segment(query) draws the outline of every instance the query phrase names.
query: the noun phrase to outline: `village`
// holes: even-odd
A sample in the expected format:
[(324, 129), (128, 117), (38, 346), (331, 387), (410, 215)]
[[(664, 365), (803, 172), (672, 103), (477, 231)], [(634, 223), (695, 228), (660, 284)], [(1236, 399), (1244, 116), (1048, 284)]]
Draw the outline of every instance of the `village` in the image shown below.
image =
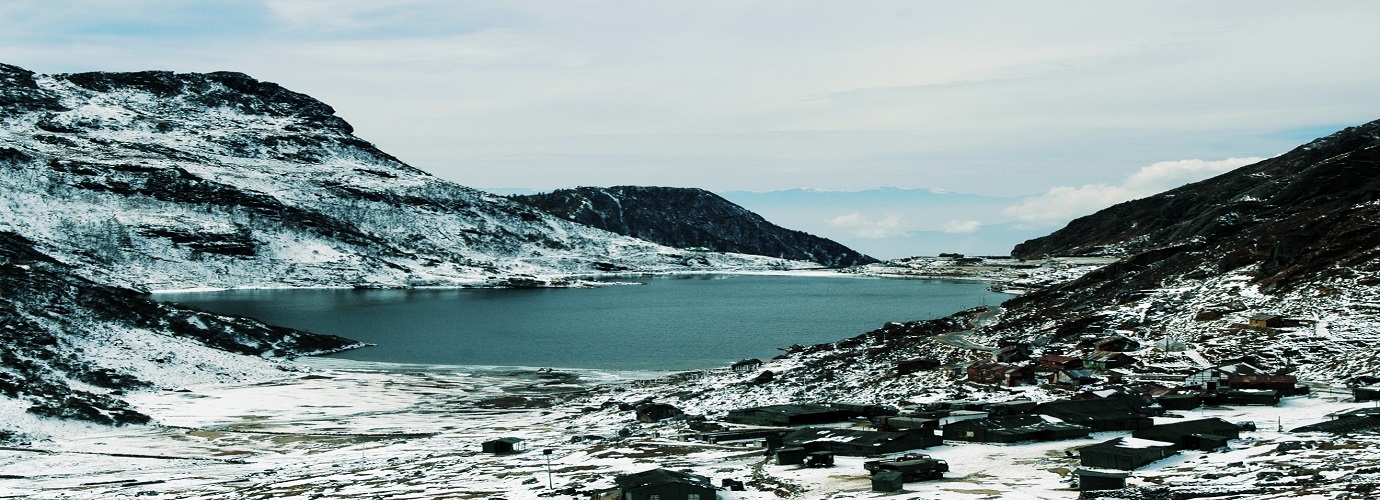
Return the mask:
[[(884, 495), (908, 491), (918, 483), (942, 480), (951, 467), (941, 452), (927, 453), (928, 449), (955, 443), (1005, 445), (1098, 439), (1062, 452), (1078, 465), (1066, 475), (1067, 490), (1092, 498), (1126, 487), (1136, 470), (1181, 454), (1227, 452), (1232, 442), (1256, 432), (1264, 423), (1195, 415), (1206, 410), (1245, 407), (1274, 407), (1289, 398), (1310, 396), (1312, 389), (1290, 374), (1269, 372), (1243, 359), (1177, 374), (1143, 371), (1133, 353), (1157, 350), (1116, 332), (1083, 341), (1076, 349), (1035, 349), (1028, 343), (1009, 341), (987, 350), (991, 360), (954, 366), (933, 358), (912, 358), (895, 363), (891, 371), (899, 378), (927, 372), (946, 372), (960, 384), (997, 391), (1026, 391), (1044, 399), (948, 400), (903, 406), (842, 401), (817, 401), (734, 408), (714, 418), (688, 414), (671, 404), (650, 399), (617, 405), (643, 425), (638, 430), (685, 442), (741, 447), (761, 453), (765, 467), (805, 470), (859, 467), (850, 473), (869, 479), (869, 491)], [(687, 470), (653, 468), (615, 476), (612, 488), (580, 492), (595, 500), (697, 500), (734, 497), (726, 493), (772, 484), (732, 478), (713, 479)], [(1359, 405), (1319, 417), (1318, 422), (1286, 429), (1280, 419), (1276, 432), (1348, 434), (1380, 427), (1380, 408)], [(727, 369), (751, 383), (770, 382), (772, 374), (759, 359), (737, 361)], [(1361, 379), (1350, 388), (1353, 404), (1380, 400), (1380, 380)], [(1274, 314), (1251, 315), (1247, 328), (1263, 330), (1298, 326), (1298, 322)], [(502, 444), (507, 437), (485, 443), (485, 452), (502, 453), (522, 451), (521, 443)], [(777, 488), (774, 494), (789, 497), (794, 493)]]

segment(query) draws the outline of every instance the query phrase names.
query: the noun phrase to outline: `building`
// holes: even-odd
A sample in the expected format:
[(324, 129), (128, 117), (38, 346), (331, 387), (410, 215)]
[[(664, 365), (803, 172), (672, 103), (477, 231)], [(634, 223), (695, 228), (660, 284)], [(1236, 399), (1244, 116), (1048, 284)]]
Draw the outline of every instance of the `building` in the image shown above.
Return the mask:
[(1023, 400), (1015, 400), (1000, 402), (985, 403), (981, 409), (993, 416), (1027, 413), (1035, 408), (1038, 405), (1034, 401), (1021, 399)]
[(1380, 386), (1374, 385), (1369, 386), (1358, 386), (1353, 388), (1354, 402), (1380, 401)]
[(658, 468), (633, 474), (622, 475), (615, 478), (616, 489), (599, 492), (593, 497), (597, 500), (716, 500), (716, 491), (709, 478), (693, 474)]
[(1095, 491), (1121, 489), (1125, 488), (1126, 480), (1130, 475), (1129, 473), (1120, 471), (1112, 471), (1088, 469), (1081, 468), (1074, 471), (1074, 475), (1078, 478), (1079, 488), (1080, 491)]
[(1226, 381), (1227, 387), (1238, 389), (1259, 389), (1274, 390), (1284, 394), (1292, 394), (1297, 388), (1297, 377), (1293, 375), (1272, 375), (1250, 374), (1228, 374)]
[(1037, 362), (1041, 368), (1052, 371), (1082, 369), (1082, 359), (1074, 356), (1047, 354), (1038, 358)]
[(897, 363), (896, 368), (898, 375), (903, 375), (923, 371), (931, 370), (940, 366), (940, 362), (934, 358), (914, 358), (901, 361)]
[(1058, 370), (1049, 376), (1049, 383), (1060, 385), (1070, 385), (1075, 386), (1095, 383), (1102, 380), (1088, 371), (1078, 369)]
[(929, 430), (901, 432), (883, 431), (874, 431), (839, 428), (803, 428), (786, 435), (783, 440), (785, 446), (802, 447), (808, 452), (829, 451), (841, 456), (869, 456), (920, 449), (942, 444), (942, 439)]
[(967, 370), (967, 379), (972, 382), (1005, 386), (1017, 386), (1034, 381), (1034, 372), (1030, 368), (996, 363), (977, 363), (969, 366)]
[(890, 431), (901, 431), (925, 429), (938, 430), (940, 421), (939, 419), (929, 418), (903, 417), (895, 416), (880, 416), (872, 418), (873, 426), (879, 430)]
[(1380, 427), (1380, 408), (1373, 407), (1369, 408), (1362, 408), (1340, 413), (1332, 414), (1333, 420), (1313, 424), (1293, 429), (1291, 432), (1325, 432), (1337, 434), (1341, 434), (1371, 430)]
[(795, 404), (793, 405), (776, 405), (730, 410), (723, 420), (729, 422), (750, 425), (773, 426), (786, 426), (809, 425), (847, 421), (853, 416), (852, 412), (817, 404)]
[(1101, 352), (1117, 352), (1134, 351), (1138, 350), (1142, 347), (1138, 342), (1123, 335), (1117, 334), (1096, 340), (1093, 344), (1094, 351)]
[(1202, 396), (1198, 393), (1167, 393), (1155, 398), (1164, 410), (1191, 410), (1202, 406)]
[(647, 423), (651, 423), (682, 416), (683, 412), (676, 407), (672, 405), (661, 403), (647, 403), (636, 407), (635, 411), (636, 419), (640, 422)]
[(1138, 360), (1122, 352), (1100, 351), (1094, 351), (1083, 358), (1083, 368), (1091, 370), (1106, 370), (1125, 367), (1135, 363)]
[(844, 411), (849, 413), (851, 417), (864, 418), (870, 419), (875, 417), (884, 416), (894, 416), (899, 414), (899, 411), (893, 407), (880, 405), (840, 402), (842, 403), (828, 403), (827, 406), (836, 410)]
[(999, 417), (959, 421), (946, 425), (942, 429), (944, 439), (962, 441), (990, 443), (1012, 443), (1026, 441), (1046, 441), (1086, 437), (1091, 430), (1084, 426), (1071, 424), (1037, 415), (1010, 415)]
[(1212, 437), (1231, 439), (1239, 438), (1241, 428), (1236, 424), (1217, 418), (1203, 419), (1162, 424), (1136, 430), (1131, 434), (1135, 438), (1172, 443), (1178, 450), (1195, 449), (1201, 449), (1204, 444), (1211, 444), (1219, 440)]
[(1237, 375), (1254, 375), (1261, 374), (1262, 370), (1252, 365), (1245, 363), (1233, 363), (1204, 369), (1186, 376), (1183, 386), (1188, 387), (1199, 387), (1212, 392), (1220, 387), (1229, 387), (1228, 382), (1230, 376)]
[(482, 452), (487, 453), (500, 454), (513, 453), (525, 451), (526, 447), (524, 439), (513, 437), (503, 437), (483, 442), (482, 445)]
[(1251, 316), (1248, 322), (1248, 326), (1256, 328), (1280, 328), (1286, 326), (1286, 321), (1284, 317), (1280, 315), (1261, 313)]
[(1051, 416), (1070, 423), (1088, 427), (1095, 432), (1118, 430), (1133, 430), (1153, 426), (1153, 419), (1140, 412), (1133, 398), (1120, 397), (1116, 398), (1071, 400), (1059, 400), (1040, 404), (1034, 409), (1033, 413)]
[(1279, 404), (1281, 397), (1280, 391), (1261, 389), (1220, 389), (1215, 392), (1203, 394), (1203, 403), (1207, 405), (1256, 405), (1273, 406)]
[(1084, 447), (1079, 449), (1080, 465), (1092, 468), (1126, 470), (1132, 470), (1176, 454), (1175, 444), (1171, 443), (1133, 438), (1120, 437), (1108, 441)]
[(1026, 348), (1020, 345), (1007, 345), (999, 348), (994, 355), (995, 361), (1002, 363), (1016, 363), (1030, 360), (1031, 358)]
[(966, 420), (983, 419), (991, 416), (988, 412), (973, 410), (945, 410), (943, 415), (938, 417), (939, 425), (941, 428), (952, 423)]

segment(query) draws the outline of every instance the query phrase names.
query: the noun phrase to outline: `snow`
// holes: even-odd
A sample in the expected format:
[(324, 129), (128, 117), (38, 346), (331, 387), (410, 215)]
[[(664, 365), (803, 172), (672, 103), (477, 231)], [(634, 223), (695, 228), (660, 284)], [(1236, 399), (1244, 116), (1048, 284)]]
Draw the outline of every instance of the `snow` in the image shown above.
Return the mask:
[[(739, 254), (688, 253), (564, 221), (507, 200), (444, 181), (404, 165), (345, 132), (309, 123), (298, 117), (262, 115), (199, 104), (196, 96), (157, 96), (127, 87), (104, 93), (83, 89), (59, 77), (38, 75), (39, 86), (57, 94), (69, 111), (18, 113), (5, 117), (0, 139), (34, 159), (0, 177), (0, 189), (8, 203), (0, 203), (0, 223), (41, 244), (42, 250), (81, 269), (96, 281), (140, 289), (167, 290), (215, 288), (312, 287), (492, 286), (495, 280), (518, 277), (550, 285), (596, 273), (595, 263), (611, 263), (635, 272), (766, 270), (814, 268), (815, 264)], [(152, 194), (120, 193), (149, 181), (152, 190), (169, 177), (206, 187), (188, 201)], [(304, 225), (226, 201), (269, 198), (287, 209), (322, 218)], [(171, 241), (170, 234), (251, 245), (252, 255), (198, 250), (194, 243)], [(51, 133), (35, 126), (44, 119), (76, 131)], [(50, 168), (48, 159), (66, 160), (76, 166), (66, 170)]]
[[(637, 423), (630, 414), (602, 404), (688, 389), (682, 382), (671, 384), (649, 377), (663, 374), (581, 371), (575, 384), (543, 385), (539, 372), (522, 368), (401, 365), (307, 358), (298, 367), (311, 370), (256, 382), (191, 386), (189, 392), (153, 391), (132, 394), (129, 399), (162, 425), (113, 428), (49, 422), (54, 441), (0, 450), (0, 475), (19, 477), (0, 480), (0, 491), (32, 498), (106, 498), (138, 495), (153, 498), (211, 498), (241, 496), (284, 498), (431, 498), (493, 495), (511, 499), (542, 499), (547, 491), (544, 449), (551, 449), (552, 479), (557, 489), (574, 486), (580, 492), (611, 486), (612, 475), (657, 467), (689, 470), (715, 479), (735, 478), (755, 485), (745, 492), (720, 492), (725, 499), (762, 500), (778, 498), (777, 489), (802, 498), (840, 499), (888, 497), (872, 491), (860, 457), (836, 457), (836, 467), (815, 469), (775, 465), (753, 445), (716, 445), (679, 439), (684, 422)], [(1342, 446), (1320, 455), (1317, 443), (1333, 442), (1333, 436), (1279, 432), (1325, 419), (1327, 414), (1365, 406), (1331, 395), (1286, 398), (1279, 407), (1237, 407), (1201, 409), (1156, 419), (1160, 423), (1212, 417), (1256, 423), (1258, 431), (1246, 432), (1224, 452), (1185, 452), (1134, 471), (1129, 483), (1229, 490), (1254, 485), (1259, 474), (1309, 463), (1380, 461), (1380, 438), (1351, 437)], [(951, 471), (941, 480), (906, 483), (904, 492), (927, 498), (986, 498), (1071, 499), (1079, 495), (1070, 485), (1071, 471), (1077, 468), (1076, 448), (1123, 436), (1128, 447), (1155, 443), (1130, 437), (1128, 432), (1100, 432), (1083, 439), (1003, 445), (951, 442), (922, 451), (950, 463)], [(525, 439), (529, 451), (513, 455), (480, 454), (478, 443), (500, 435)], [(516, 396), (534, 398), (558, 396), (564, 401), (549, 407), (494, 407), (484, 401)], [(0, 417), (37, 419), (0, 403)], [(1313, 443), (1280, 456), (1280, 443)], [(1348, 480), (1340, 473), (1323, 469), (1323, 482)], [(1289, 498), (1284, 493), (1259, 498)]]

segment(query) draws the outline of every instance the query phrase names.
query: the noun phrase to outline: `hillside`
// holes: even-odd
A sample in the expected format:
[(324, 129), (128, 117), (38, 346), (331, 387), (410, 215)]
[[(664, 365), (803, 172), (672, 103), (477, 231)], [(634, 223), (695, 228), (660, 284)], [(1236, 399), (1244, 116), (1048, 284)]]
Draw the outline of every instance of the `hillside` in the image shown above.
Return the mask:
[[(1132, 256), (1155, 248), (1182, 247), (1192, 255), (1184, 264), (1216, 260), (1215, 272), (1228, 272), (1254, 263), (1260, 267), (1253, 273), (1256, 281), (1270, 288), (1288, 289), (1335, 266), (1366, 268), (1380, 256), (1380, 233), (1374, 231), (1380, 206), (1373, 202), (1380, 198), (1380, 121), (1346, 129), (1309, 143), (1283, 155), (1147, 198), (1126, 202), (1076, 220), (1052, 234), (1017, 245), (1012, 255), (1022, 258), (1107, 254)], [(1193, 268), (1176, 265), (1172, 271), (1185, 275)]]
[(512, 198), (571, 221), (677, 248), (707, 248), (721, 251), (809, 261), (832, 267), (844, 267), (871, 263), (877, 261), (833, 241), (772, 224), (759, 215), (708, 191), (692, 188), (616, 186), (608, 188), (584, 187), (558, 190), (541, 194), (516, 196)]
[(40, 251), (74, 266), (75, 271), (99, 282), (143, 289), (263, 286), (339, 286), (372, 287), (549, 284), (562, 277), (619, 269), (650, 272), (692, 269), (784, 268), (798, 265), (774, 259), (711, 253), (689, 253), (571, 223), (525, 205), (451, 183), (417, 170), (359, 138), (329, 106), (310, 97), (237, 73), (184, 74), (159, 72), (40, 75), (12, 66), (0, 66), (0, 194), (0, 227), (32, 240)]
[(160, 289), (273, 287), (561, 286), (581, 277), (611, 270), (646, 272), (814, 267), (807, 263), (745, 255), (682, 251), (569, 222), (524, 205), (441, 180), (407, 165), (352, 134), (352, 128), (327, 105), (308, 96), (239, 73), (177, 74), (172, 72), (40, 74), (0, 64), (0, 303), (0, 416), (0, 440), (23, 440), (63, 419), (110, 424), (147, 422), (147, 417), (124, 402), (126, 391), (284, 377), (283, 358), (357, 347), (358, 342), (269, 326), (251, 319), (217, 315), (152, 301), (140, 292)]
[(0, 428), (0, 441), (32, 437), (26, 434), (43, 426), (36, 421), (43, 416), (111, 424), (144, 423), (149, 419), (123, 401), (124, 391), (140, 389), (174, 389), (190, 385), (278, 377), (291, 368), (278, 360), (285, 357), (331, 352), (361, 346), (352, 340), (269, 326), (251, 319), (218, 315), (151, 301), (131, 291), (101, 285), (76, 276), (72, 269), (35, 250), (31, 241), (10, 232), (0, 232), (0, 345), (0, 414), (6, 415)]
[[(1130, 330), (1151, 343), (1171, 339), (1201, 351), (1209, 362), (1247, 355), (1272, 368), (1294, 370), (1316, 380), (1343, 380), (1380, 370), (1375, 350), (1366, 348), (1379, 339), (1380, 304), (1374, 300), (1380, 290), (1380, 170), (1380, 122), (1371, 122), (1321, 138), (1280, 156), (1148, 198), (1124, 203), (1076, 220), (1057, 232), (1016, 246), (1013, 255), (1028, 258), (1043, 255), (1120, 255), (1126, 258), (1077, 280), (1014, 299), (999, 329), (1004, 334), (1028, 336), (1034, 332), (1066, 339), (1105, 328)], [(1301, 327), (1280, 331), (1241, 330), (1251, 314), (1280, 314), (1301, 323)]]

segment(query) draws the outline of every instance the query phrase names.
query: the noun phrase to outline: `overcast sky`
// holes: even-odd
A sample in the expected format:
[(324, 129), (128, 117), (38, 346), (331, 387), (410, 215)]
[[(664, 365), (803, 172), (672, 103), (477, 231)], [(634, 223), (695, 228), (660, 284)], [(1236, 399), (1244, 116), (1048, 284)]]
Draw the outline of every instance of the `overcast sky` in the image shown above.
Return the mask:
[(0, 61), (45, 73), (103, 70), (241, 71), (324, 100), (355, 127), (358, 135), (414, 166), (469, 186), (484, 188), (635, 184), (701, 187), (712, 190), (927, 188), (1029, 199), (1007, 213), (1016, 219), (1053, 220), (1201, 178), (1259, 158), (1277, 155), (1309, 139), (1380, 116), (1380, 2), (1165, 1), (859, 2), (760, 1), (629, 2), (328, 1), (8, 0), (0, 5)]

